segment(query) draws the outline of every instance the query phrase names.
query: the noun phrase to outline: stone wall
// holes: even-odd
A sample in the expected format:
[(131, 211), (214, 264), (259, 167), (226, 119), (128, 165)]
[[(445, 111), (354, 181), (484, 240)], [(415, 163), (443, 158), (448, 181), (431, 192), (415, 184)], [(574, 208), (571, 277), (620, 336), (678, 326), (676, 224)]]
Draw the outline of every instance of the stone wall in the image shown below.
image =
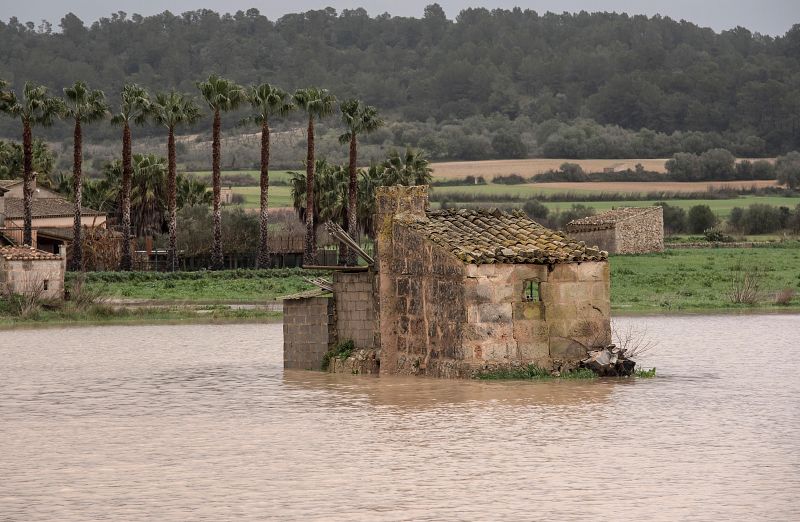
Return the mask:
[(650, 211), (636, 215), (616, 223), (616, 250), (608, 252), (623, 254), (633, 254), (655, 252), (664, 252), (663, 207), (653, 207)]
[[(533, 363), (541, 367), (558, 369), (572, 366), (586, 354), (587, 347), (610, 342), (610, 291), (608, 262), (586, 262), (554, 265), (551, 270), (545, 265), (468, 265), (466, 273), (466, 300), (468, 324), (464, 330), (464, 347), (465, 359), (473, 369)], [(528, 297), (530, 284), (534, 287), (532, 300)]]
[(352, 340), (358, 349), (373, 349), (379, 346), (378, 318), (377, 305), (377, 294), (375, 286), (375, 273), (371, 272), (335, 272), (333, 278), (333, 282), (335, 301), (337, 338), (341, 341)]
[(0, 295), (8, 293), (23, 294), (34, 292), (40, 293), (42, 299), (64, 299), (64, 276), (65, 268), (63, 259), (13, 260), (7, 260), (0, 258)]
[(583, 241), (588, 246), (596, 246), (601, 250), (611, 253), (617, 252), (616, 233), (614, 227), (595, 230), (570, 230), (570, 227), (567, 227), (567, 234), (571, 237), (579, 241)]
[(327, 297), (314, 297), (298, 299), (287, 299), (283, 301), (284, 369), (294, 369), (321, 370), (323, 356), (335, 341), (335, 312), (334, 299)]
[(382, 260), (381, 275), (381, 371), (387, 373), (412, 374), (422, 373), (435, 376), (460, 376), (461, 367), (453, 363), (463, 361), (462, 331), (467, 318), (464, 296), (464, 266), (456, 257), (407, 227), (398, 224), (394, 226), (391, 265)]

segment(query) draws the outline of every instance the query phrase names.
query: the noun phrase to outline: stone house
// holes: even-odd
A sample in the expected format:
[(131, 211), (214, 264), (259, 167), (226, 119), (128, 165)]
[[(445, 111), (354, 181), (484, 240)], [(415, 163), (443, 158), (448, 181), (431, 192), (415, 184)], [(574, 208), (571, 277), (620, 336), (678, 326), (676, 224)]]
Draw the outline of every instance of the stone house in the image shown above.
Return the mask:
[(10, 294), (26, 294), (37, 293), (41, 297), (47, 299), (62, 299), (64, 294), (65, 257), (63, 247), (61, 254), (57, 255), (32, 248), (28, 246), (0, 246), (0, 297)]
[[(362, 360), (353, 362), (345, 370), (386, 374), (418, 374), (442, 377), (467, 377), (489, 368), (531, 364), (553, 369), (573, 368), (591, 346), (606, 345), (610, 340), (610, 279), (606, 252), (591, 248), (529, 220), (522, 212), (507, 213), (496, 210), (432, 210), (428, 208), (427, 186), (410, 187), (385, 187), (378, 190), (376, 223), (377, 257), (375, 265), (355, 272), (335, 272), (329, 306), (314, 302), (316, 323), (325, 323), (329, 336), (316, 347), (319, 354), (341, 340), (353, 340)], [(284, 309), (287, 325), (308, 320), (311, 302), (306, 307), (301, 299)], [(285, 325), (285, 354), (298, 335)], [(290, 364), (288, 353), (286, 367), (303, 367)]]
[[(59, 253), (59, 247), (72, 241), (74, 210), (73, 203), (47, 188), (36, 188), (34, 180), (34, 195), (32, 203), (32, 225), (33, 247), (55, 254)], [(16, 244), (22, 244), (24, 218), (23, 211), (22, 180), (0, 180), (0, 234)], [(82, 224), (86, 227), (106, 227), (107, 217), (105, 213), (84, 207), (82, 211)]]
[(623, 254), (636, 254), (654, 252), (663, 252), (664, 246), (663, 208), (658, 206), (652, 207), (622, 207), (595, 215), (571, 221), (565, 227), (566, 231), (571, 237), (590, 245), (595, 245), (599, 248), (610, 253)]

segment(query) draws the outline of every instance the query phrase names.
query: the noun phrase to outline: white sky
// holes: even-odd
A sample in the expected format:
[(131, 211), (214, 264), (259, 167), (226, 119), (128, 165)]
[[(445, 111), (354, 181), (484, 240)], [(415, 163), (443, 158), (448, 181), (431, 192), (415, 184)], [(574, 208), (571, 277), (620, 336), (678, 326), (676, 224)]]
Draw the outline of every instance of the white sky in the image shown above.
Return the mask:
[[(450, 19), (454, 18), (464, 7), (509, 8), (516, 6), (533, 9), (539, 12), (612, 11), (652, 15), (658, 13), (678, 20), (684, 19), (719, 31), (741, 25), (753, 31), (773, 35), (783, 35), (794, 23), (800, 23), (800, 0), (536, 0), (438, 0)], [(6, 21), (14, 15), (23, 22), (32, 21), (37, 24), (44, 18), (56, 26), (62, 16), (68, 12), (73, 12), (88, 24), (97, 19), (117, 11), (149, 15), (169, 10), (176, 14), (189, 10), (207, 8), (222, 12), (233, 12), (254, 7), (273, 20), (288, 12), (297, 12), (331, 6), (339, 11), (349, 8), (363, 7), (372, 15), (388, 12), (394, 15), (420, 17), (425, 6), (434, 0), (329, 0), (325, 1), (307, 0), (224, 0), (176, 0), (0, 0), (0, 20)]]

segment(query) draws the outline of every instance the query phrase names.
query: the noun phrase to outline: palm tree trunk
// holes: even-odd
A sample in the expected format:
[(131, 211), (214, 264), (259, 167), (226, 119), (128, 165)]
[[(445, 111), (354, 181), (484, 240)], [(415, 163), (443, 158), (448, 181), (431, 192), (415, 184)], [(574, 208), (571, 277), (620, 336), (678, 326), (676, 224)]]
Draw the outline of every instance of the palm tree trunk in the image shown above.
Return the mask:
[(176, 198), (177, 192), (176, 153), (175, 146), (174, 127), (170, 127), (168, 133), (168, 213), (169, 217), (168, 226), (169, 238), (168, 255), (169, 265), (172, 271), (177, 270), (177, 231)]
[(214, 114), (213, 127), (212, 150), (212, 172), (213, 194), (213, 232), (212, 255), (212, 269), (217, 270), (224, 268), (224, 264), (222, 248), (221, 214), (220, 201), (221, 196), (220, 149), (220, 132), (221, 122), (220, 111), (217, 109)]
[(121, 261), (120, 268), (123, 272), (132, 270), (132, 256), (130, 239), (131, 225), (131, 199), (132, 165), (131, 134), (128, 122), (124, 122), (123, 129), (122, 160), (123, 166), (121, 205), (121, 227), (123, 236)]
[(80, 119), (76, 117), (74, 128), (73, 172), (74, 221), (73, 226), (73, 237), (70, 263), (72, 271), (79, 271), (83, 269), (82, 242), (82, 210), (81, 206), (82, 202), (82, 132)]
[(265, 269), (270, 267), (270, 255), (268, 239), (268, 201), (269, 179), (270, 138), (269, 133), (270, 131), (267, 119), (262, 120), (261, 142), (260, 209), (259, 252), (258, 250), (257, 268)]
[(305, 265), (312, 265), (316, 263), (316, 232), (314, 224), (314, 176), (315, 172), (314, 127), (314, 123), (313, 116), (309, 116), (307, 136), (307, 141), (306, 190), (306, 228), (305, 249), (303, 263)]
[[(347, 213), (348, 220), (347, 233), (354, 239), (356, 239), (357, 223), (357, 136), (355, 132), (352, 132), (350, 141), (349, 162), (348, 208)], [(346, 264), (351, 265), (356, 265), (356, 254), (354, 250), (348, 248), (346, 258)]]
[(23, 223), (23, 244), (33, 246), (32, 229), (33, 172), (32, 161), (32, 133), (29, 121), (26, 118), (23, 122)]

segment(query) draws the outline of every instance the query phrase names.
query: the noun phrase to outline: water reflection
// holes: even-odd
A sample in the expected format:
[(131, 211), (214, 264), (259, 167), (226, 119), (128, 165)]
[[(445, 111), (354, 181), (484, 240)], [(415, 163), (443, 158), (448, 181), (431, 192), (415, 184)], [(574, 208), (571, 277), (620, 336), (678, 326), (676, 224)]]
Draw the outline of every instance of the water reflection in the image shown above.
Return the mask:
[(290, 388), (319, 392), (330, 400), (364, 401), (376, 406), (388, 406), (400, 409), (427, 409), (451, 405), (468, 404), (478, 407), (493, 407), (497, 405), (514, 406), (585, 406), (609, 401), (616, 387), (634, 385), (634, 380), (569, 381), (517, 382), (505, 381), (451, 381), (429, 378), (386, 376), (380, 378), (372, 376), (334, 375), (296, 370), (286, 370), (283, 376), (283, 384)]

